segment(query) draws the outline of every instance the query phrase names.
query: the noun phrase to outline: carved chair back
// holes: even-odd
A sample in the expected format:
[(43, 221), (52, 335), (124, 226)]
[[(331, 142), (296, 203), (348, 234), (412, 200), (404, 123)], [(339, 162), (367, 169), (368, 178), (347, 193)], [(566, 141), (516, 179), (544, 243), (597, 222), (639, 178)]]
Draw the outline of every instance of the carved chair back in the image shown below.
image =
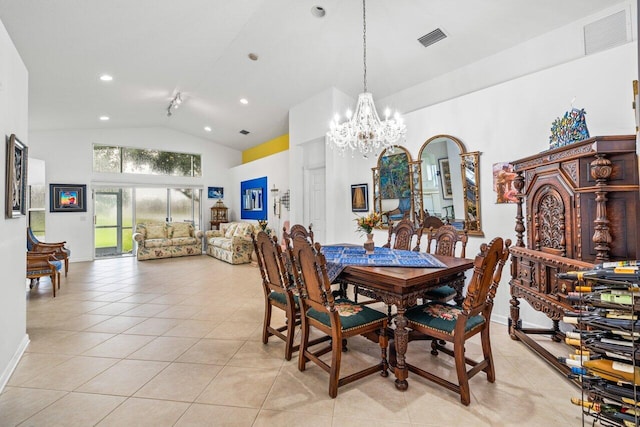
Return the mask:
[(301, 235), (297, 235), (293, 240), (291, 251), (292, 260), (296, 268), (293, 268), (295, 278), (302, 304), (302, 311), (306, 312), (307, 308), (313, 308), (321, 312), (327, 312), (332, 318), (332, 324), (340, 326), (340, 321), (338, 313), (335, 309), (333, 296), (326, 268), (326, 258), (321, 252), (321, 245), (317, 242), (312, 245), (309, 240)]
[(259, 268), (263, 281), (263, 288), (267, 297), (271, 291), (283, 293), (290, 289), (292, 284), (289, 281), (289, 277), (284, 266), (281, 247), (277, 243), (276, 237), (270, 238), (265, 232), (261, 231), (255, 236), (252, 232), (251, 236), (253, 243)]
[(291, 241), (297, 236), (301, 236), (308, 240), (312, 245), (314, 242), (314, 235), (312, 229), (312, 224), (309, 224), (308, 231), (303, 225), (299, 224), (294, 224), (289, 231), (283, 228), (283, 236), (288, 236)]
[(481, 245), (480, 252), (475, 258), (474, 263), (473, 275), (470, 282), (465, 299), (462, 305), (463, 313), (469, 317), (483, 312), (486, 322), (489, 322), (493, 305), (493, 301), (500, 281), (503, 268), (509, 254), (510, 238), (505, 241), (499, 237), (495, 237), (488, 245), (484, 243)]
[(436, 229), (429, 228), (426, 252), (431, 254), (431, 248), (434, 241), (435, 243), (433, 254), (440, 255), (451, 256), (455, 257), (456, 247), (459, 242), (461, 243), (461, 249), (460, 258), (464, 258), (466, 254), (466, 247), (468, 239), (467, 230), (465, 229), (461, 235), (455, 227), (451, 225), (444, 225)]
[[(382, 247), (404, 250), (420, 251), (420, 242), (422, 234), (422, 227), (416, 229), (410, 219), (403, 219), (389, 226), (388, 242)], [(412, 240), (414, 235), (417, 236), (415, 247), (411, 248)]]

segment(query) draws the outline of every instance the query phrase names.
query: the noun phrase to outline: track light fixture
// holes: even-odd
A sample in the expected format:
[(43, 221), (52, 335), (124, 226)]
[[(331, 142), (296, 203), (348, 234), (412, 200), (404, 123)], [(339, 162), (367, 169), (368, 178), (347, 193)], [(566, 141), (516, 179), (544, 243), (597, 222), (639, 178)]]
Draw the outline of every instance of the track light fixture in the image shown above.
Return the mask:
[(177, 108), (181, 105), (183, 101), (181, 97), (181, 93), (177, 92), (176, 94), (170, 102), (170, 103), (167, 108), (167, 115), (169, 118), (172, 114), (172, 110)]

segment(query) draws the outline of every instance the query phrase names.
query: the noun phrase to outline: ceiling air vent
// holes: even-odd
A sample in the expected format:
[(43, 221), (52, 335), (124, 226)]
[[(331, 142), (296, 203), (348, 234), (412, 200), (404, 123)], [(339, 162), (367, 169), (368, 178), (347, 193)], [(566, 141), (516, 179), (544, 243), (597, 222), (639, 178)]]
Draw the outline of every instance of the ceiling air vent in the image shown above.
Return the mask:
[(441, 40), (442, 40), (448, 36), (439, 28), (419, 38), (418, 41), (425, 47), (432, 45)]
[(625, 9), (598, 20), (584, 26), (584, 42), (586, 55), (605, 50), (624, 44), (630, 41), (627, 31), (627, 19)]
[(242, 130), (238, 133), (245, 135), (249, 134), (250, 132), (246, 130), (242, 129), (244, 130)]

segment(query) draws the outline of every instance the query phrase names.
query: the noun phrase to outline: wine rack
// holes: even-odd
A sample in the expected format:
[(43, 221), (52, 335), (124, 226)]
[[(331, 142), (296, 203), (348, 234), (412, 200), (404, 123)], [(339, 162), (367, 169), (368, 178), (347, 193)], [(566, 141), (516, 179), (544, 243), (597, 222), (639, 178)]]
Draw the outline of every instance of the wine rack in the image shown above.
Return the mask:
[(582, 390), (581, 396), (572, 398), (572, 403), (581, 406), (583, 413), (583, 423), (590, 419), (589, 425), (596, 421), (605, 426), (640, 426), (640, 321), (637, 317), (640, 313), (640, 275), (637, 271), (630, 274), (598, 274), (602, 277), (581, 277), (570, 296), (574, 304), (574, 311), (569, 313), (563, 320), (567, 323), (574, 324), (576, 329), (566, 333), (566, 343), (575, 347), (575, 353), (565, 358), (559, 358), (560, 362), (567, 364), (571, 369), (570, 378), (579, 382)]

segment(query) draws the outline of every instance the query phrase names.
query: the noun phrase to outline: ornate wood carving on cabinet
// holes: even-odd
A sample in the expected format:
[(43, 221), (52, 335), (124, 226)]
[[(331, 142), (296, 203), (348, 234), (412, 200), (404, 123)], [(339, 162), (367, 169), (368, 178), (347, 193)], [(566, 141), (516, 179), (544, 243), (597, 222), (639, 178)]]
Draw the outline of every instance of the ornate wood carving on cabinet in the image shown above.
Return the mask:
[[(572, 305), (567, 299), (568, 292), (573, 290), (571, 281), (558, 280), (555, 275), (559, 272), (590, 268), (596, 263), (612, 260), (640, 259), (640, 203), (635, 135), (595, 137), (512, 162), (516, 176), (513, 187), (517, 190), (516, 244), (511, 250), (511, 303), (509, 329), (511, 338), (522, 341), (561, 371), (567, 373), (568, 369), (558, 362), (557, 358), (532, 339), (528, 334), (549, 334), (555, 342), (565, 338), (558, 325), (566, 311), (572, 311)], [(523, 329), (520, 314), (520, 299), (524, 299), (536, 310), (546, 314), (553, 321), (550, 329)]]

